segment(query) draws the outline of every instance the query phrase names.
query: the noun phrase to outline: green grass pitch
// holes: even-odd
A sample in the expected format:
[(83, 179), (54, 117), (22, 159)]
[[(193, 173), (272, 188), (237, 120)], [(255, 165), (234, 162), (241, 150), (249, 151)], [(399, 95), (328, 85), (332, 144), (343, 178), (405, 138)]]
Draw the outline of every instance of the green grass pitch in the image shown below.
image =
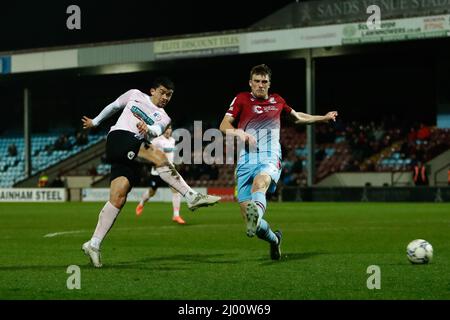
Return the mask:
[[(182, 226), (171, 222), (171, 203), (149, 203), (141, 217), (136, 217), (134, 212), (135, 204), (130, 202), (125, 207), (102, 246), (104, 268), (94, 270), (81, 250), (82, 243), (89, 239), (95, 227), (102, 203), (20, 204), (0, 204), (0, 299), (241, 299), (450, 299), (450, 204), (364, 203), (269, 203), (266, 217), (272, 227), (283, 230), (282, 261), (271, 261), (269, 257), (269, 244), (256, 238), (249, 239), (245, 234), (245, 227), (236, 203), (221, 203), (214, 207), (200, 209), (193, 213), (182, 207), (182, 214), (189, 224)], [(406, 259), (406, 244), (417, 237), (428, 240), (434, 246), (434, 259), (429, 265), (412, 265)], [(69, 276), (66, 272), (68, 265), (78, 265), (81, 270), (81, 290), (69, 290), (65, 284)], [(381, 289), (369, 290), (367, 268), (372, 265), (380, 266), (381, 273)], [(48, 237), (43, 236), (59, 232), (68, 232)]]

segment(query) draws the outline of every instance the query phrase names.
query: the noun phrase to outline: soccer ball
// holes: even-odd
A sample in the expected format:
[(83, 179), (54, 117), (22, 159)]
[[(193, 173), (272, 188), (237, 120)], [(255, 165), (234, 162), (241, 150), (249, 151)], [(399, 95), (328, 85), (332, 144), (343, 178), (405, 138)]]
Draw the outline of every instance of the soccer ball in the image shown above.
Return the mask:
[(411, 263), (416, 264), (425, 264), (431, 261), (433, 257), (433, 248), (431, 244), (425, 240), (421, 239), (416, 239), (409, 243), (407, 247), (407, 257)]

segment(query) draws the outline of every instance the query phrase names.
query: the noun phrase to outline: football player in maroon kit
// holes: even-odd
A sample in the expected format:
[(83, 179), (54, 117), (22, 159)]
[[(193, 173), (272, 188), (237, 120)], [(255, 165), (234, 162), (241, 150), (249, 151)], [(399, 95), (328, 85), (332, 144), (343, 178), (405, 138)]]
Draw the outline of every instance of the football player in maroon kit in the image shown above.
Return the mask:
[(272, 260), (278, 260), (282, 257), (280, 249), (282, 234), (279, 230), (273, 232), (263, 216), (266, 210), (266, 191), (274, 192), (281, 172), (280, 119), (281, 112), (289, 114), (297, 124), (309, 124), (319, 122), (335, 121), (338, 114), (337, 111), (332, 111), (322, 116), (297, 112), (290, 107), (279, 94), (268, 94), (271, 83), (271, 70), (266, 64), (256, 66), (251, 69), (249, 82), (250, 92), (239, 93), (233, 100), (220, 125), (220, 130), (226, 134), (236, 136), (246, 143), (246, 148), (242, 148), (239, 153), (236, 174), (238, 197), (241, 213), (246, 221), (247, 229), (247, 236), (251, 237), (255, 236), (270, 243), (270, 255)]

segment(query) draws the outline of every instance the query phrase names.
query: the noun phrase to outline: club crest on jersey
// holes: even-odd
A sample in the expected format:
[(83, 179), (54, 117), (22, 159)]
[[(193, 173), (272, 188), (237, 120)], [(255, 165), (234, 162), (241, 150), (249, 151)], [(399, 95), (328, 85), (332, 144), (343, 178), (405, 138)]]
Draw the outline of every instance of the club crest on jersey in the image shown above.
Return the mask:
[(129, 151), (127, 155), (127, 156), (129, 160), (133, 160), (135, 156), (135, 153), (133, 151)]
[(161, 116), (158, 112), (155, 112), (153, 115), (154, 119), (157, 121), (161, 121), (162, 117)]
[(263, 113), (262, 107), (258, 105), (254, 105), (253, 108), (254, 113), (260, 114)]
[(271, 97), (269, 101), (271, 104), (276, 104), (275, 98), (273, 97)]

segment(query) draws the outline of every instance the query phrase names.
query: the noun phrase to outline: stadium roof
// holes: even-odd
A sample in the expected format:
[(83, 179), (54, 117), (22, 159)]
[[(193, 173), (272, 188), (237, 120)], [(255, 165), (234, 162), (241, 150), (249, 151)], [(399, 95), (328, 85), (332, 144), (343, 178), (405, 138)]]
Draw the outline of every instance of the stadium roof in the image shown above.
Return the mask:
[[(83, 44), (98, 42), (127, 40), (139, 38), (149, 38), (208, 32), (218, 32), (227, 30), (248, 28), (261, 19), (275, 12), (295, 0), (260, 0), (256, 2), (231, 0), (221, 1), (179, 1), (169, 0), (161, 1), (145, 0), (128, 0), (119, 5), (115, 2), (105, 1), (70, 0), (48, 1), (19, 1), (3, 2), (0, 12), (0, 51), (6, 51)], [(70, 14), (66, 13), (67, 8), (75, 3), (81, 10), (81, 30), (67, 30), (66, 21)]]

